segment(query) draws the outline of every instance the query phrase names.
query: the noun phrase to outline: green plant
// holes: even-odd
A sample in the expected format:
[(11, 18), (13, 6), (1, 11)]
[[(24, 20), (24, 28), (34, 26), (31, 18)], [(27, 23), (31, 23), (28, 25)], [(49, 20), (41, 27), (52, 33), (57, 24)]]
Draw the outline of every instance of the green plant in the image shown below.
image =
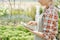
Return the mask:
[(5, 40), (33, 40), (33, 34), (27, 30), (22, 26), (15, 26), (17, 27), (13, 26), (0, 26), (0, 39)]
[(59, 4), (60, 6), (60, 0), (54, 0), (54, 4), (57, 8)]
[(59, 17), (58, 26), (59, 26), (58, 28), (60, 31), (60, 19)]
[(1, 7), (0, 8), (0, 16), (4, 16), (7, 15), (7, 8)]
[(60, 19), (60, 12), (58, 12), (59, 17)]

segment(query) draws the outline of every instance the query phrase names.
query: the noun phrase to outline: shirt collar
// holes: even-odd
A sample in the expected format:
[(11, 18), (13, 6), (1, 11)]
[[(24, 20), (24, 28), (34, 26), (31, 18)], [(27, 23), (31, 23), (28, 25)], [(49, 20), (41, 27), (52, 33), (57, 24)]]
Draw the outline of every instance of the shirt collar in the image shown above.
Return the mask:
[(54, 9), (54, 5), (52, 3), (51, 5), (50, 3), (49, 8), (45, 8), (44, 11), (45, 13), (47, 10)]

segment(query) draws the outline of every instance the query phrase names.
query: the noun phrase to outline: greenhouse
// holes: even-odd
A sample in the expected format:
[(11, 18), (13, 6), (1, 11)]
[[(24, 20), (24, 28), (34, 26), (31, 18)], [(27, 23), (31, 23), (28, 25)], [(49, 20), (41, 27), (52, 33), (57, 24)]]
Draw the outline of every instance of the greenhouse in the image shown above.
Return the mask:
[[(0, 40), (34, 40), (34, 37), (35, 35), (24, 27), (21, 23), (22, 22), (28, 23), (30, 21), (35, 21), (36, 11), (36, 6), (40, 5), (39, 6), (40, 10), (39, 9), (40, 15), (43, 11), (44, 7), (41, 6), (41, 4), (39, 4), (37, 0), (0, 0)], [(58, 21), (58, 32), (57, 37), (56, 35), (57, 40), (60, 40), (60, 0), (54, 0), (54, 4), (58, 9), (59, 20)]]

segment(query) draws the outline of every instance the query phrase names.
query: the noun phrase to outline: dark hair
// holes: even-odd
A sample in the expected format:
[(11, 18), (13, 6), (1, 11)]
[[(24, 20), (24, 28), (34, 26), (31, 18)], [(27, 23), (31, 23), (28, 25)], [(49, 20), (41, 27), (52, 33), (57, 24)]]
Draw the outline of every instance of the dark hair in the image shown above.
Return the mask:
[(49, 0), (52, 1), (54, 0)]

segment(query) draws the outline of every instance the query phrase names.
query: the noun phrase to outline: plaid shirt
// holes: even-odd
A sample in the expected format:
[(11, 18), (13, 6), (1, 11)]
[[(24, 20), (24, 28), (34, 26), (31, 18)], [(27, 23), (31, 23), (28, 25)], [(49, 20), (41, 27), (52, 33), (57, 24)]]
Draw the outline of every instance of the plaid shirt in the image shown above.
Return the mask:
[(51, 5), (50, 6), (47, 10), (46, 8), (45, 12), (42, 14), (44, 14), (43, 17), (43, 31), (44, 39), (49, 40), (54, 40), (54, 39), (58, 32), (58, 13), (57, 8)]

